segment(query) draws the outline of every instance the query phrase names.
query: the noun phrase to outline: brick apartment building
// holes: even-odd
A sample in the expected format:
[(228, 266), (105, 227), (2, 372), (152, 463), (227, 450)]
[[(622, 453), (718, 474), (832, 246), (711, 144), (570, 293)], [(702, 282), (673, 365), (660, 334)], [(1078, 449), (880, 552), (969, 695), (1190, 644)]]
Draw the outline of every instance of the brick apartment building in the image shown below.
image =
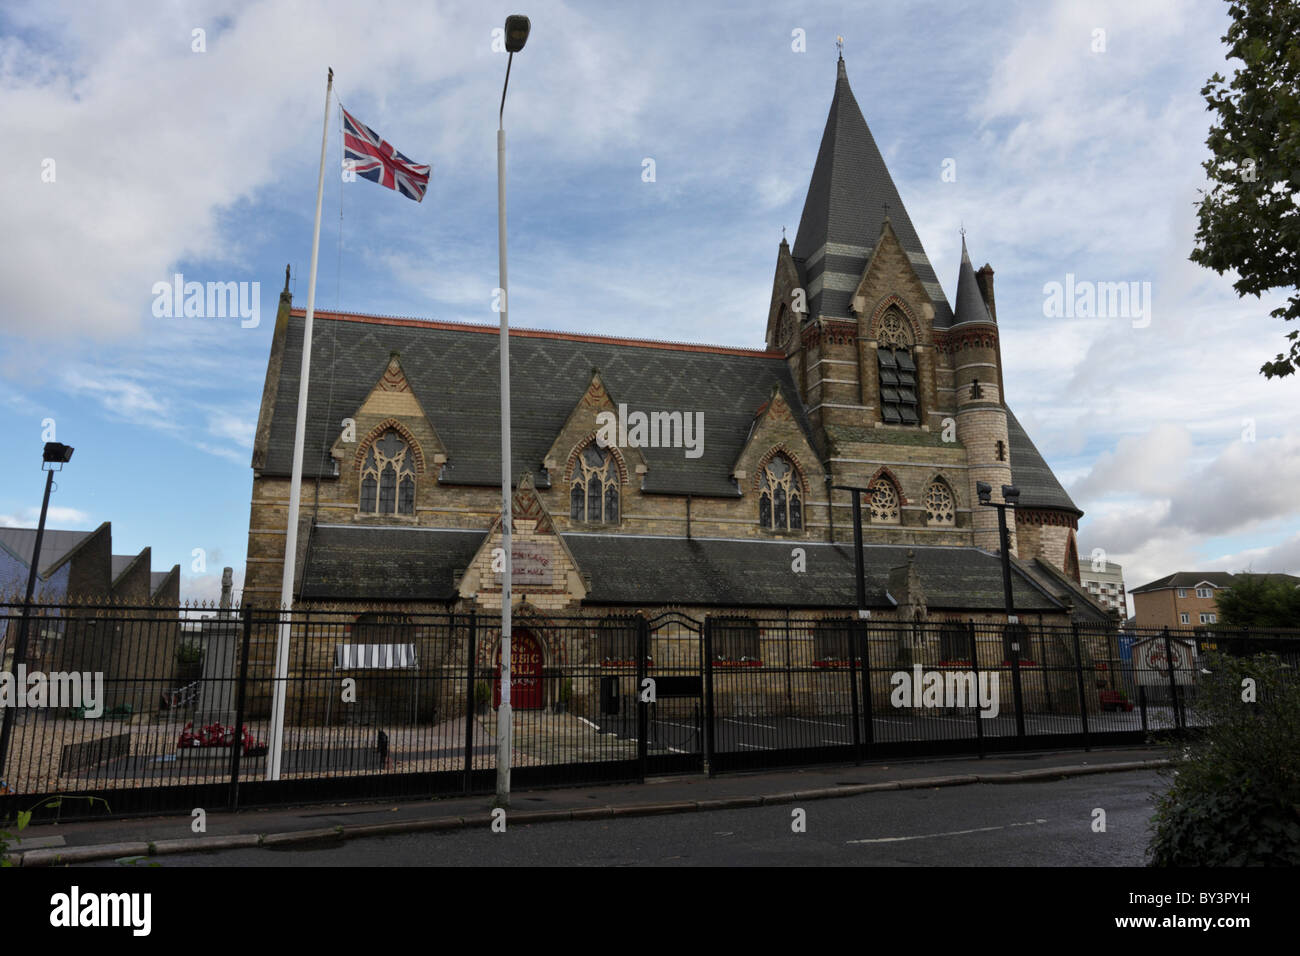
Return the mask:
[[(1139, 627), (1200, 627), (1219, 623), (1217, 597), (1221, 591), (1231, 588), (1234, 575), (1227, 572), (1177, 572), (1131, 590), (1135, 611), (1135, 624)], [(1285, 577), (1300, 586), (1300, 578), (1289, 575), (1269, 575)]]

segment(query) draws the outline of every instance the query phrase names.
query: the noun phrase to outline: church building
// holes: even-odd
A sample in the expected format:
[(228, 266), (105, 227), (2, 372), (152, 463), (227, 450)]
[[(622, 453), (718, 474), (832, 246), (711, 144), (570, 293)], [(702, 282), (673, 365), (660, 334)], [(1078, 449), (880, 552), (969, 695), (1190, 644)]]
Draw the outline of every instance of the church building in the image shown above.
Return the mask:
[[(1108, 619), (1078, 583), (1077, 508), (1016, 418), (1005, 396), (992, 268), (974, 269), (964, 243), (952, 301), (947, 298), (851, 90), (842, 59), (793, 248), (782, 238), (763, 338), (755, 315), (753, 349), (512, 328), (514, 598), (526, 616), (587, 612), (753, 616), (851, 614), (857, 601), (851, 494), (834, 486), (866, 487), (862, 503), (867, 608), (874, 620), (1005, 621), (997, 510), (978, 504), (977, 482), (1020, 489), (1010, 536), (1016, 611), (1042, 623)], [(311, 365), (295, 599), (300, 606), (383, 612), (500, 609), (501, 575), (492, 562), (501, 541), (498, 327), (317, 311)], [(304, 322), (286, 287), (277, 315), (255, 440), (245, 600), (266, 608), (279, 602)]]

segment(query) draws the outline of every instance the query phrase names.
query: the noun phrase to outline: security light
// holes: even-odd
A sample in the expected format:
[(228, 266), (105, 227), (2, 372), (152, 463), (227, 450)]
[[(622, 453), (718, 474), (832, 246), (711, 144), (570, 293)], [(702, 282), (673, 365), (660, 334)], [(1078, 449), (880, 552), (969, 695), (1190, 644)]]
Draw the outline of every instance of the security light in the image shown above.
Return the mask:
[(1002, 494), (1005, 502), (1013, 505), (1017, 504), (1020, 492), (1016, 486), (1012, 485), (1002, 485)]
[(71, 459), (74, 449), (70, 446), (56, 442), (47, 442), (44, 446), (44, 450), (43, 459), (45, 463), (55, 463), (60, 464), (67, 463)]
[(986, 504), (990, 503), (992, 487), (988, 482), (977, 482), (977, 493), (981, 504)]

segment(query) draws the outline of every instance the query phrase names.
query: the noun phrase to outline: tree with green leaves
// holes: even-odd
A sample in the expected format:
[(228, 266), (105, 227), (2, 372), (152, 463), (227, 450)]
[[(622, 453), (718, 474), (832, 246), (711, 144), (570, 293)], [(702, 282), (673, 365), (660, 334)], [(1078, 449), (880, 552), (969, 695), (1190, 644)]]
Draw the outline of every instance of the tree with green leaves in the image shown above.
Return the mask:
[(1267, 628), (1300, 628), (1300, 591), (1296, 580), (1287, 576), (1241, 573), (1233, 576), (1231, 588), (1216, 592), (1216, 603), (1220, 624), (1232, 627)]
[[(1289, 322), (1300, 317), (1300, 0), (1230, 0), (1232, 23), (1224, 37), (1228, 59), (1240, 63), (1229, 81), (1216, 72), (1201, 91), (1215, 117), (1207, 142), (1213, 156), (1203, 164), (1211, 184), (1200, 200), (1196, 246), (1189, 259), (1222, 275), (1230, 269), (1238, 275), (1233, 287), (1240, 296), (1259, 295), (1277, 289), (1289, 291), (1287, 302), (1269, 314)], [(1300, 362), (1300, 329), (1286, 333), (1290, 348), (1259, 369), (1268, 378), (1292, 375)]]
[(1170, 786), (1157, 796), (1147, 853), (1152, 866), (1300, 866), (1300, 684), (1294, 669), (1273, 654), (1246, 658), (1211, 651), (1203, 660), (1194, 708), (1204, 731), (1176, 750), (1172, 767), (1162, 771)]

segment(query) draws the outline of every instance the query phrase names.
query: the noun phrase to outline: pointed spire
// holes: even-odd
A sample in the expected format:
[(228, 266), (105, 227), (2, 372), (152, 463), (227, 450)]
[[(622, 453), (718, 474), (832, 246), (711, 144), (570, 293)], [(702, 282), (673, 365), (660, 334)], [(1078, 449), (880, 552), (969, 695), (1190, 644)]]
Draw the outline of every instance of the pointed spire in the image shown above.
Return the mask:
[(805, 282), (810, 289), (809, 314), (851, 318), (851, 293), (880, 237), (882, 224), (888, 220), (930, 298), (935, 311), (935, 325), (941, 329), (951, 323), (952, 311), (849, 84), (843, 56), (837, 59), (837, 81), (791, 254), (799, 263)]
[(967, 250), (964, 227), (962, 233), (962, 252), (957, 289), (954, 325), (969, 322), (979, 322), (996, 325), (987, 307)]

